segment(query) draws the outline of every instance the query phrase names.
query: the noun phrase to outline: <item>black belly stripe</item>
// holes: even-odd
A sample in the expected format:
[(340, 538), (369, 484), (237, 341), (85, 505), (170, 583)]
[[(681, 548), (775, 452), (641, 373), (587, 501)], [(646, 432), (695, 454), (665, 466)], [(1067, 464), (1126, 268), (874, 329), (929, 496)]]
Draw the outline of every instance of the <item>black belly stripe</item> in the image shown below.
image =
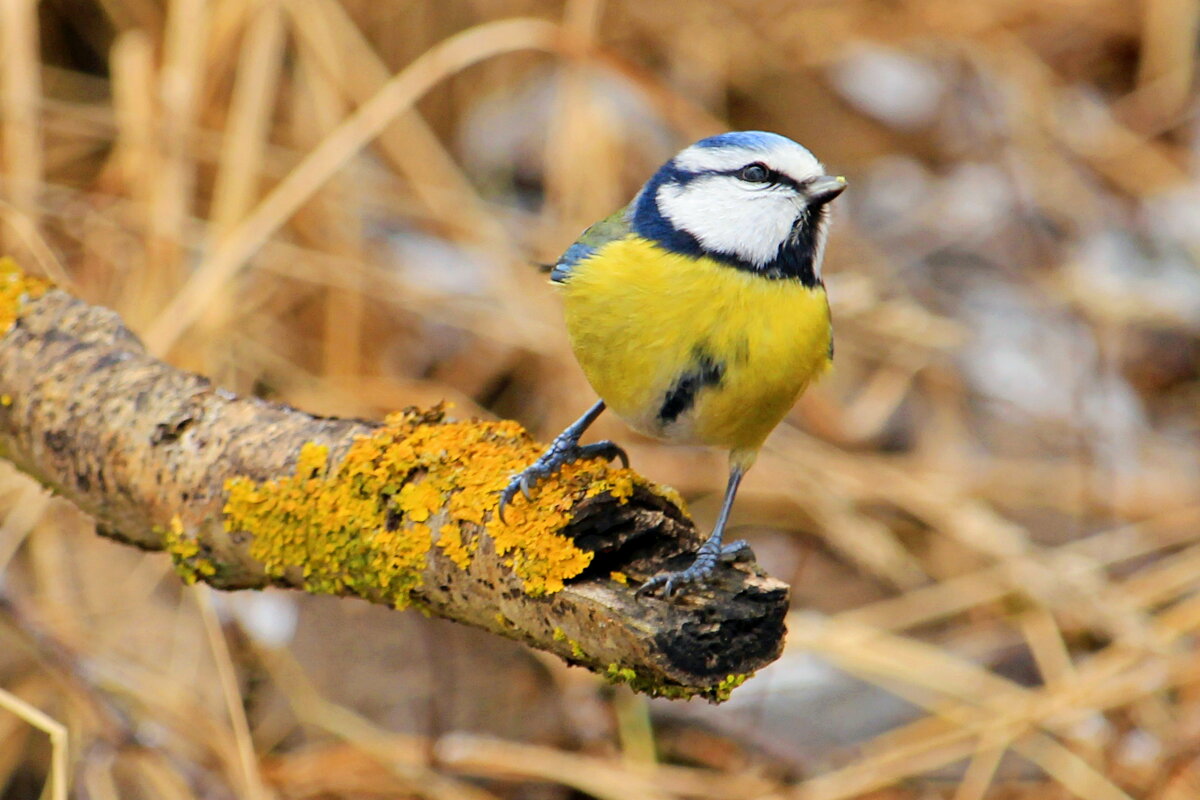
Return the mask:
[(694, 366), (678, 377), (666, 394), (658, 412), (658, 419), (662, 425), (669, 425), (694, 406), (699, 392), (706, 387), (720, 385), (725, 371), (724, 363), (716, 361), (706, 353), (700, 351), (696, 356)]

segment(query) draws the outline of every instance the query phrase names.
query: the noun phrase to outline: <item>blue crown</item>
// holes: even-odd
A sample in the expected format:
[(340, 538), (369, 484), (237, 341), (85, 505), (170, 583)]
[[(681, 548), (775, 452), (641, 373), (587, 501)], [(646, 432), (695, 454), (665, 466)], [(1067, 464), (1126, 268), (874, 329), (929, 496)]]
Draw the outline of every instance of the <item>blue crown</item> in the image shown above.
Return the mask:
[(778, 134), (762, 131), (734, 131), (712, 136), (696, 142), (694, 146), (707, 149), (736, 148), (765, 151), (778, 147), (794, 144), (791, 140)]

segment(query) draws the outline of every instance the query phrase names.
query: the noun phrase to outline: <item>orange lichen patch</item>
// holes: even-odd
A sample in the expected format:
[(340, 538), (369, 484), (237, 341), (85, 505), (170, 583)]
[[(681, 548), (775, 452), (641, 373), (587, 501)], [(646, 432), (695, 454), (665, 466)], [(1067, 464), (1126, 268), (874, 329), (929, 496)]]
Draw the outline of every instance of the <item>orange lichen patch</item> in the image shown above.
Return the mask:
[(422, 481), (407, 484), (402, 487), (397, 497), (397, 506), (411, 519), (418, 522), (424, 522), (440, 510), (443, 503), (443, 496), (439, 488), (434, 486), (434, 481)]
[[(506, 510), (507, 525), (494, 517), (487, 529), (500, 555), (511, 554), (510, 562), (516, 574), (524, 580), (526, 589), (531, 594), (552, 593), (563, 589), (563, 580), (577, 575), (590, 564), (593, 554), (580, 550), (556, 532), (570, 523), (573, 506), (582, 498), (609, 491), (625, 500), (630, 494), (617, 495), (633, 485), (646, 482), (629, 469), (610, 470), (602, 461), (590, 460), (565, 465), (555, 479), (540, 483), (534, 491), (532, 503), (526, 503), (520, 495)], [(499, 485), (501, 489), (507, 484), (512, 472), (500, 475)], [(538, 456), (541, 449), (534, 447), (529, 462)]]
[(559, 477), (537, 486), (532, 505), (520, 498), (507, 509), (507, 525), (494, 517), (500, 494), (512, 475), (534, 460), (542, 449), (514, 422), (445, 422), (440, 408), (424, 413), (412, 411), (391, 415), (373, 435), (357, 439), (337, 467), (329, 468), (326, 449), (309, 443), (301, 450), (294, 475), (261, 483), (238, 477), (227, 482), (226, 529), (253, 533), (251, 553), (274, 579), (298, 569), (309, 591), (328, 593), (355, 593), (406, 606), (412, 590), (418, 588), (434, 545), (460, 569), (469, 568), (483, 530), (492, 537), (496, 552), (523, 582), (525, 591), (535, 596), (555, 592), (589, 565), (593, 557), (558, 532), (570, 521), (571, 508), (582, 498), (607, 491), (624, 500), (644, 481), (629, 470), (611, 470), (601, 461), (587, 461), (566, 466)]
[(48, 280), (25, 274), (11, 257), (2, 257), (0, 261), (0, 335), (6, 333), (19, 316), (24, 303), (41, 296), (53, 286)]
[(458, 523), (447, 523), (440, 528), (437, 543), (454, 563), (464, 570), (468, 568), (477, 545), (477, 541), (464, 542), (461, 528)]
[(639, 477), (636, 473), (629, 469), (612, 470), (606, 477), (595, 479), (588, 487), (586, 496), (591, 497), (607, 491), (621, 502), (625, 502), (632, 496)]

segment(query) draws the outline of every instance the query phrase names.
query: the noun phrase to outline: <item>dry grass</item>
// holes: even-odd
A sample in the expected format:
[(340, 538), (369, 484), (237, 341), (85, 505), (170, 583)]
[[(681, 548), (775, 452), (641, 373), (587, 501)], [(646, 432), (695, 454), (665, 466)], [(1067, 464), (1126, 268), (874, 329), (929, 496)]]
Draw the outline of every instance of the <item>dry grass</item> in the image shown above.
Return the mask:
[[(826, 266), (838, 335), (838, 370), (799, 404), (747, 481), (734, 520), (770, 569), (796, 586), (788, 653), (717, 709), (644, 702), (519, 648), (441, 623), (324, 599), (183, 592), (161, 555), (140, 555), (94, 537), (87, 520), (11, 471), (0, 472), (0, 560), (6, 598), (0, 625), (0, 776), (5, 798), (36, 797), (46, 782), (91, 798), (645, 797), (650, 798), (1196, 798), (1200, 788), (1200, 262), (1196, 39), (1200, 8), (1193, 0), (898, 0), (677, 2), (502, 0), (391, 3), (324, 0), (4, 0), (0, 5), (3, 248), (91, 301), (115, 307), (156, 351), (239, 392), (257, 392), (320, 412), (366, 416), (449, 397), (463, 414), (514, 416), (549, 437), (590, 402), (543, 277), (528, 262), (552, 259), (584, 226), (624, 201), (653, 167), (684, 143), (724, 128), (766, 127), (794, 136), (851, 179)], [(708, 525), (724, 478), (719, 455), (659, 446), (607, 421), (596, 432), (623, 440), (641, 471), (681, 489)]]

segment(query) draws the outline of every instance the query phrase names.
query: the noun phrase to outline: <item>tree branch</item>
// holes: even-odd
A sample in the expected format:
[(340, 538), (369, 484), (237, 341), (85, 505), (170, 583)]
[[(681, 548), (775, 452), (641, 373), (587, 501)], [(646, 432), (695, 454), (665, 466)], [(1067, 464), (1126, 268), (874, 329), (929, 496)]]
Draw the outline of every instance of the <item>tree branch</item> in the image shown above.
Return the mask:
[(539, 448), (515, 422), (449, 421), (440, 409), (396, 413), (383, 424), (317, 417), (280, 404), (235, 396), (151, 357), (113, 312), (86, 304), (23, 275), (9, 262), (0, 262), (0, 454), (97, 518), (99, 531), (129, 545), (170, 552), (181, 575), (225, 590), (280, 586), (420, 608), (536, 646), (652, 694), (720, 700), (748, 674), (776, 658), (781, 650), (788, 587), (747, 563), (723, 565), (710, 585), (675, 599), (636, 598), (631, 582), (685, 562), (700, 540), (673, 493), (625, 470), (590, 461), (568, 466), (559, 478), (539, 486), (532, 504), (513, 503), (506, 525), (494, 517), (498, 494), (510, 475), (537, 457)]

